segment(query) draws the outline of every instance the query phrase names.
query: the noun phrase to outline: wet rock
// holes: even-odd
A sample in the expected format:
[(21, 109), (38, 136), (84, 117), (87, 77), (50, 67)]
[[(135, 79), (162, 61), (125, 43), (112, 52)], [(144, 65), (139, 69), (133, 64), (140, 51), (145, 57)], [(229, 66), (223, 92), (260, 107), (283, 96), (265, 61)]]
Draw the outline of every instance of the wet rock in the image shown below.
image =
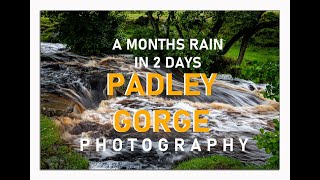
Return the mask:
[(47, 93), (42, 93), (41, 96), (40, 101), (41, 99), (41, 113), (45, 115), (50, 117), (54, 116), (58, 116), (67, 115), (67, 114), (72, 112), (73, 110), (73, 108), (74, 102), (66, 98), (62, 97), (58, 95)]
[(249, 84), (248, 86), (251, 91), (254, 91), (255, 89), (255, 87), (253, 85)]
[(103, 136), (109, 136), (109, 132), (112, 127), (112, 125), (110, 124), (102, 125), (94, 122), (88, 121), (82, 121), (74, 126), (70, 132), (72, 134), (77, 135), (82, 133), (83, 132), (87, 132), (92, 131), (91, 135), (93, 138), (97, 138)]

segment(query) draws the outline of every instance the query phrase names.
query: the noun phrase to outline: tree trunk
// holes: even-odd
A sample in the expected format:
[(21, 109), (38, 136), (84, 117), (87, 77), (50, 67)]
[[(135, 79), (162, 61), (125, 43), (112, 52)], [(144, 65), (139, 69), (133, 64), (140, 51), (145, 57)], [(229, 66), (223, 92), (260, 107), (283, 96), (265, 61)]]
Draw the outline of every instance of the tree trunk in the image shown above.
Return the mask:
[(224, 22), (224, 17), (225, 11), (219, 11), (218, 14), (218, 19), (214, 26), (212, 28), (209, 34), (208, 35), (209, 38), (215, 38), (218, 34), (218, 33), (222, 26)]
[(247, 46), (248, 46), (249, 40), (252, 35), (251, 33), (249, 34), (245, 34), (242, 39), (240, 50), (237, 61), (236, 60), (236, 65), (241, 65), (242, 62), (244, 57)]
[(178, 32), (180, 38), (183, 39), (184, 39), (184, 37), (181, 29), (179, 25), (177, 24), (175, 24), (175, 26)]
[(171, 15), (170, 12), (166, 21), (166, 38), (169, 38), (170, 32), (170, 28), (171, 22), (170, 18), (171, 20)]
[(218, 53), (221, 55), (223, 55), (227, 53), (235, 42), (239, 40), (240, 38), (246, 34), (249, 34), (246, 36), (250, 36), (247, 38), (249, 38), (254, 34), (260, 30), (266, 28), (270, 28), (274, 27), (279, 26), (279, 21), (272, 21), (268, 22), (264, 22), (258, 23), (255, 25), (254, 26), (245, 28), (241, 30), (236, 34), (226, 43), (221, 52)]
[(158, 24), (154, 18), (153, 17), (153, 11), (147, 11), (147, 15), (152, 26), (155, 31), (156, 35), (157, 37), (159, 33), (159, 28)]
[(223, 48), (223, 50), (218, 53), (221, 55), (223, 55), (227, 53), (235, 42), (239, 40), (245, 33), (245, 32), (249, 30), (249, 28), (245, 28), (241, 30), (236, 34), (227, 42)]

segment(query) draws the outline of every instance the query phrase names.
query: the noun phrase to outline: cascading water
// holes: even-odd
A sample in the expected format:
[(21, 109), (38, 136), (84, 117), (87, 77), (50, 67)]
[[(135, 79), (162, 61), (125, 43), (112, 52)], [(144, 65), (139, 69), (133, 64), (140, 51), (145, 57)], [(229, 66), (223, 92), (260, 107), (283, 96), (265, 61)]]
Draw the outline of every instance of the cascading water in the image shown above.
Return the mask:
[[(265, 85), (257, 85), (250, 81), (234, 78), (229, 75), (219, 75), (213, 86), (211, 96), (204, 96), (204, 86), (199, 80), (199, 85), (196, 89), (201, 91), (201, 96), (184, 96), (168, 97), (164, 94), (157, 97), (123, 96), (125, 90), (120, 88), (116, 89), (117, 97), (108, 97), (105, 92), (106, 82), (106, 74), (110, 72), (121, 72), (128, 80), (133, 72), (138, 73), (142, 85), (146, 84), (145, 73), (150, 72), (162, 74), (173, 73), (173, 90), (183, 90), (183, 76), (180, 71), (169, 69), (135, 68), (132, 55), (121, 55), (114, 57), (101, 58), (80, 56), (66, 51), (65, 46), (61, 44), (41, 43), (41, 100), (42, 112), (48, 114), (48, 109), (63, 109), (63, 113), (54, 113), (56, 122), (61, 126), (64, 132), (62, 137), (79, 151), (80, 138), (85, 138), (93, 139), (103, 137), (107, 138), (107, 150), (96, 152), (94, 143), (90, 145), (88, 149), (82, 152), (90, 161), (90, 169), (108, 169), (112, 168), (129, 169), (170, 169), (174, 163), (188, 158), (212, 154), (220, 154), (236, 158), (244, 162), (263, 164), (269, 156), (264, 151), (257, 148), (252, 136), (258, 134), (261, 127), (272, 131), (272, 120), (279, 117), (279, 103), (263, 98), (260, 91), (265, 89)], [(113, 130), (112, 123), (113, 114), (120, 109), (127, 110), (131, 115), (139, 109), (151, 111), (158, 109), (164, 109), (169, 111), (171, 115), (178, 109), (183, 109), (189, 111), (191, 115), (193, 109), (209, 109), (209, 114), (205, 116), (208, 120), (209, 133), (194, 133), (190, 131), (183, 133), (176, 133), (175, 131), (154, 133), (151, 130), (145, 133), (139, 133), (133, 130), (123, 133), (119, 133)], [(218, 141), (217, 146), (210, 151), (189, 151), (194, 139), (197, 138), (200, 144), (204, 144), (207, 138), (213, 137)], [(249, 138), (245, 152), (241, 151), (240, 143), (235, 140), (233, 152), (227, 151), (222, 151), (222, 138)], [(114, 138), (124, 139), (124, 148), (119, 152), (112, 151), (112, 142)], [(145, 138), (150, 138), (153, 142), (153, 149), (149, 152), (143, 152), (140, 142)], [(183, 138), (185, 142), (185, 151), (175, 151), (173, 146), (174, 138)], [(164, 152), (158, 150), (158, 141), (162, 138), (166, 138), (169, 142), (169, 149)], [(138, 141), (135, 145), (135, 151), (130, 151), (130, 145), (125, 139), (137, 137)], [(171, 122), (168, 127), (172, 128)]]

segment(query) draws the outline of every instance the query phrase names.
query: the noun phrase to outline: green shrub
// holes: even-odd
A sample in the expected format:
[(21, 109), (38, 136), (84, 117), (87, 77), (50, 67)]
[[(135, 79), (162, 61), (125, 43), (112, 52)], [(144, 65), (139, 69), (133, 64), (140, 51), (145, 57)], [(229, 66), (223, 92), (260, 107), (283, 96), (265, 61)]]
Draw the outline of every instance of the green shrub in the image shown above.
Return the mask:
[(174, 169), (179, 170), (190, 170), (188, 169), (197, 170), (201, 170), (226, 169), (260, 169), (261, 167), (256, 165), (243, 163), (240, 161), (236, 159), (224, 156), (216, 155), (212, 155), (214, 156), (196, 158), (186, 161), (180, 163), (175, 166)]
[(272, 155), (267, 161), (266, 165), (265, 165), (267, 169), (279, 169), (279, 150), (280, 134), (279, 129), (280, 123), (279, 125), (279, 120), (275, 119), (273, 121), (275, 128), (275, 130), (273, 131), (268, 131), (268, 132), (263, 129), (260, 129), (261, 134), (256, 135), (253, 139), (257, 140), (257, 145), (259, 149), (264, 148), (266, 152), (266, 153), (270, 154), (271, 153)]
[(248, 61), (245, 66), (242, 66), (241, 76), (242, 78), (251, 80), (257, 83), (266, 83), (268, 84), (266, 92), (265, 91), (264, 96), (271, 99), (275, 99), (276, 101), (280, 101), (279, 88), (280, 84), (279, 73), (279, 60), (262, 62), (257, 60), (251, 60), (253, 61)]
[(271, 28), (263, 29), (255, 34), (252, 38), (252, 44), (259, 46), (266, 47), (279, 47), (279, 28), (277, 27), (275, 28)]
[[(256, 33), (252, 38), (252, 43), (259, 46), (270, 47), (279, 47), (279, 26), (276, 27), (263, 29)], [(278, 20), (279, 18), (279, 11), (268, 11), (264, 13), (262, 17), (262, 21), (271, 21)]]
[(41, 169), (87, 169), (89, 166), (89, 161), (81, 155), (72, 150), (73, 149), (63, 144), (65, 143), (60, 139), (60, 132), (54, 121), (47, 117), (41, 115), (40, 124), (40, 128), (41, 137), (40, 135), (41, 157)]
[(124, 21), (125, 17), (122, 13), (117, 12), (105, 11), (70, 11), (66, 12), (53, 12), (51, 18), (51, 19), (55, 19), (58, 23), (56, 25), (57, 37), (61, 42), (67, 44), (71, 48), (73, 52), (78, 53), (84, 55), (92, 55), (112, 52), (112, 47), (117, 33), (121, 23)]
[(55, 33), (55, 25), (58, 23), (55, 21), (51, 20), (47, 17), (41, 16), (40, 21), (40, 28), (41, 34), (40, 38), (42, 42), (51, 42), (53, 43), (58, 42), (57, 33)]

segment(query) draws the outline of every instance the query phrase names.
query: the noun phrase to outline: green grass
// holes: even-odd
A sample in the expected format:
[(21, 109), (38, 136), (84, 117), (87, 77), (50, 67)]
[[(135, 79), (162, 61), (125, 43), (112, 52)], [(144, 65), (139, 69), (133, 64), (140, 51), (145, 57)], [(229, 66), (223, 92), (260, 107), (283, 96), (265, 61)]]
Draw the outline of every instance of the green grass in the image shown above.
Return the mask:
[[(241, 65), (241, 66), (245, 66), (249, 61), (255, 61), (255, 60), (263, 62), (280, 60), (279, 59), (279, 48), (275, 47), (266, 47), (252, 46), (252, 45), (248, 47), (245, 53), (244, 59)], [(240, 49), (240, 45), (236, 44), (232, 46), (225, 56), (225, 57), (235, 59), (235, 61), (238, 57)]]
[[(251, 80), (256, 83), (265, 83), (269, 84), (275, 80), (274, 78), (279, 77), (279, 72), (277, 72), (277, 68), (278, 68), (277, 64), (279, 64), (279, 48), (275, 47), (263, 47), (251, 45), (246, 50), (244, 59), (240, 66), (235, 66), (233, 67), (240, 70), (239, 77), (244, 79)], [(238, 57), (240, 46), (236, 43), (229, 51), (225, 56), (227, 58), (231, 58), (235, 63)], [(275, 85), (277, 83), (272, 83)]]
[(138, 19), (140, 16), (145, 16), (146, 18), (146, 16), (145, 12), (134, 12), (126, 11), (125, 13), (127, 17), (128, 20), (131, 21)]
[[(141, 11), (137, 12), (133, 11), (125, 11), (126, 17), (127, 15), (127, 20), (132, 21), (136, 20), (137, 19), (141, 16), (143, 16), (147, 17), (146, 12), (147, 11)], [(160, 18), (161, 21), (165, 21), (167, 18), (169, 14), (168, 11), (163, 11), (163, 15)], [(153, 15), (154, 18), (157, 18), (157, 16), (155, 12)]]
[(69, 147), (64, 144), (60, 137), (60, 133), (61, 133), (59, 129), (52, 119), (41, 115), (40, 124), (40, 131), (41, 135), (40, 139), (41, 149), (41, 169), (88, 169), (89, 165), (89, 161), (81, 155), (77, 153)]
[(41, 130), (41, 136), (40, 141), (41, 145), (41, 149), (48, 149), (54, 144), (56, 144), (61, 143), (60, 134), (58, 127), (54, 124), (53, 120), (49, 119), (48, 117), (42, 116), (41, 117), (41, 124), (40, 122)]
[(262, 167), (256, 165), (248, 164), (243, 163), (236, 159), (218, 155), (212, 155), (214, 156), (196, 158), (186, 161), (180, 163), (173, 168), (176, 170), (208, 170), (227, 169), (261, 169)]

